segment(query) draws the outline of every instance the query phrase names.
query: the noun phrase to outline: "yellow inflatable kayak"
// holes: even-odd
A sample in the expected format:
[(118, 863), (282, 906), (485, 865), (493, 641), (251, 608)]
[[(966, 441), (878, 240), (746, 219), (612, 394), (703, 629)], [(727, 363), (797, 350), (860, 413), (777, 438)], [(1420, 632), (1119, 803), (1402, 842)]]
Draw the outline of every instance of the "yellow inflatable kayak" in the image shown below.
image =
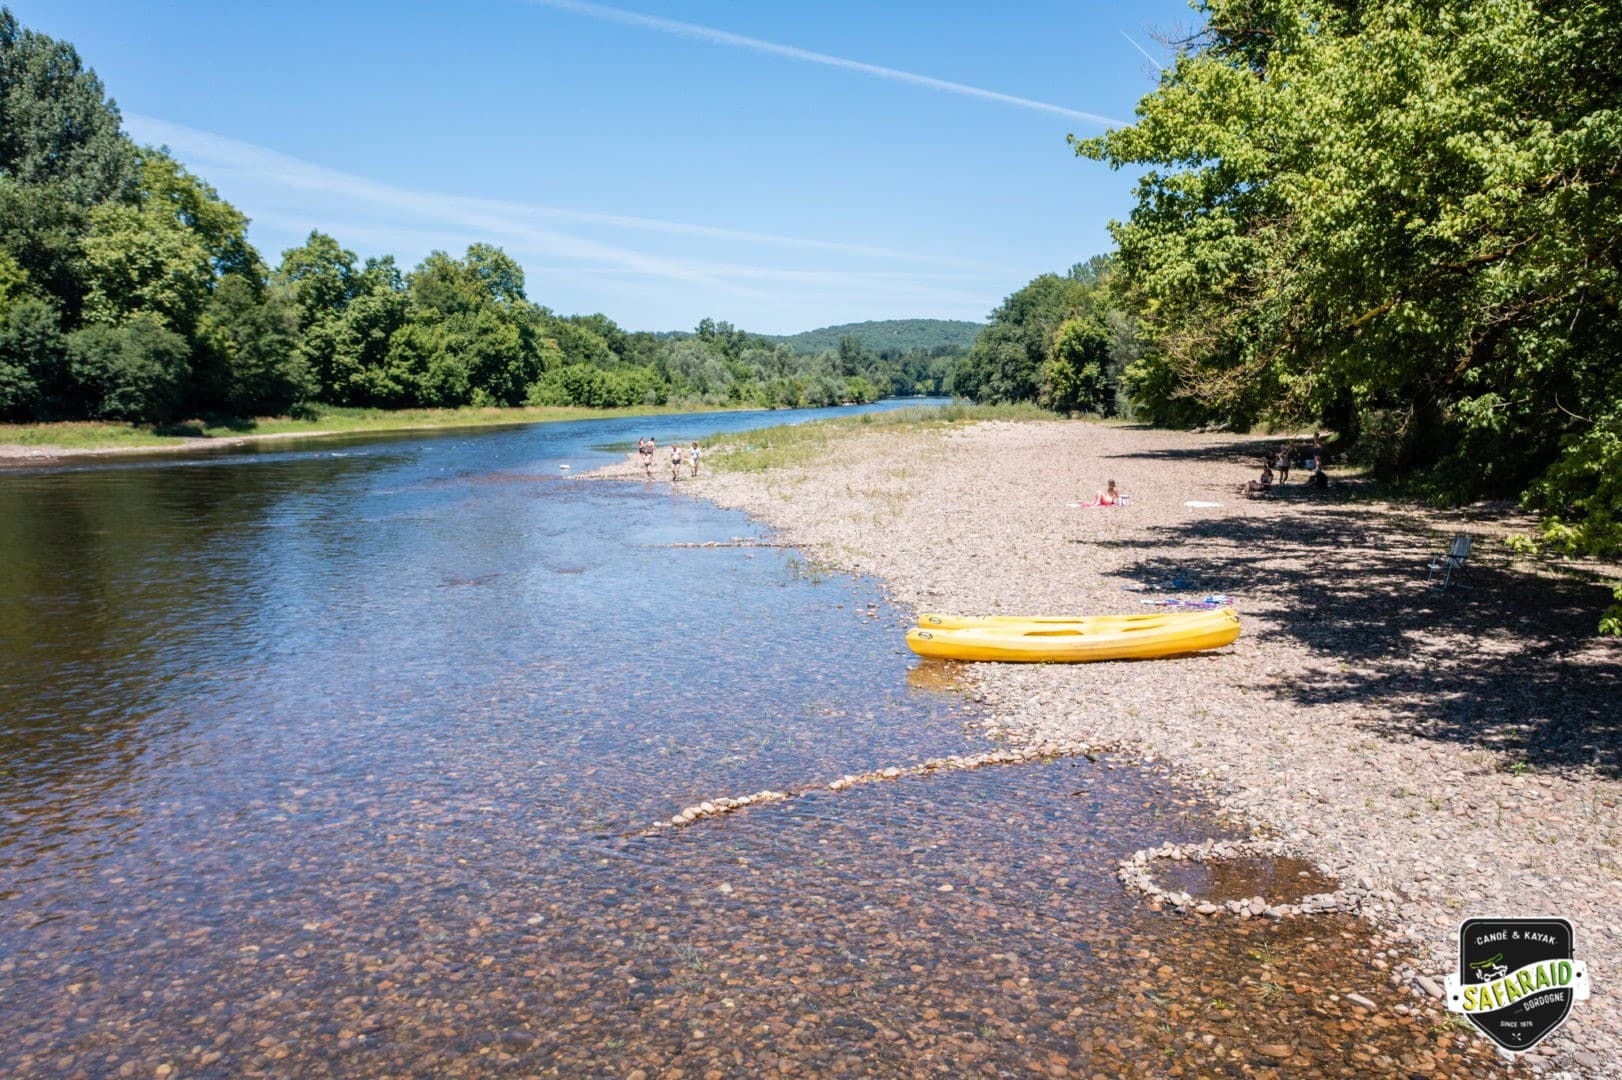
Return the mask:
[(1224, 647), (1240, 635), (1239, 617), (1231, 608), (1212, 611), (1183, 612), (1122, 616), (1096, 616), (1062, 621), (1056, 616), (1044, 621), (1021, 620), (1009, 617), (992, 617), (956, 627), (922, 626), (907, 632), (907, 645), (920, 656), (969, 661), (1068, 662), (1159, 658)]
[(1010, 615), (966, 616), (924, 612), (918, 616), (918, 627), (928, 629), (943, 629), (1010, 628), (1022, 626), (1041, 628), (1087, 627), (1125, 629), (1130, 626), (1158, 625), (1169, 618), (1187, 617), (1187, 611), (1156, 610), (1124, 615), (1092, 616), (1016, 616)]

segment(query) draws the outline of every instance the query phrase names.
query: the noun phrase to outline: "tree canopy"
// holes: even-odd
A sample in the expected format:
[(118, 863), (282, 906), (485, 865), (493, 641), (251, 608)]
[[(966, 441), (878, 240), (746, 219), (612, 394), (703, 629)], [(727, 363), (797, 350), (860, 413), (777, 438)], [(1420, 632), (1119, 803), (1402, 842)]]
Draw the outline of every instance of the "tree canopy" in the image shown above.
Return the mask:
[(1457, 499), (1518, 493), (1547, 513), (1563, 544), (1611, 553), (1622, 551), (1622, 526), (1603, 478), (1622, 474), (1622, 326), (1617, 310), (1622, 259), (1622, 71), (1614, 44), (1622, 38), (1622, 7), (1594, 2), (1383, 0), (1371, 3), (1205, 0), (1206, 25), (1139, 106), (1137, 124), (1076, 143), (1077, 152), (1122, 167), (1147, 166), (1130, 219), (1115, 224), (1122, 290), (1153, 345), (1128, 373), (1141, 410), (1154, 420), (1220, 419), (1241, 427), (1263, 420), (1320, 421), (1336, 428), (1387, 473), (1421, 474)]
[(55, 185), (74, 205), (89, 207), (111, 198), (130, 195), (135, 181), (135, 154), (122, 132), (119, 112), (92, 71), (85, 69), (72, 46), (21, 27), (9, 9), (0, 9), (0, 173), (22, 183)]
[(1113, 261), (1110, 256), (1099, 256), (1075, 266), (1066, 274), (1042, 274), (1008, 297), (991, 314), (990, 323), (954, 372), (952, 387), (956, 394), (983, 402), (1035, 401), (1055, 411), (1111, 415), (1121, 410), (1118, 395), (1121, 372), (1127, 360), (1135, 356), (1135, 321), (1119, 309), (1111, 288)]

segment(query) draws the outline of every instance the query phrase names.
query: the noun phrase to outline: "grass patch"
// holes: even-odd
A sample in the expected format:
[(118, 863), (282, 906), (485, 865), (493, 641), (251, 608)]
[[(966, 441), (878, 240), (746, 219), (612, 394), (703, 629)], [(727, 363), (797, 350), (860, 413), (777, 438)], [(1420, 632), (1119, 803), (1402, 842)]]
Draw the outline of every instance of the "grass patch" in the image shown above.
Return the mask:
[(162, 425), (137, 425), (99, 420), (37, 424), (0, 424), (0, 444), (70, 450), (183, 448), (207, 440), (280, 436), (338, 434), (445, 428), (465, 428), (710, 411), (730, 411), (683, 405), (601, 409), (577, 407), (501, 407), (389, 410), (316, 405), (302, 416), (257, 418), (206, 417)]
[(849, 432), (888, 428), (913, 431), (945, 428), (955, 424), (994, 420), (1012, 421), (1055, 420), (1055, 414), (1030, 404), (990, 405), (953, 404), (935, 407), (914, 407), (708, 437), (702, 444), (715, 453), (704, 458), (705, 466), (723, 472), (761, 472), (771, 469), (808, 464), (827, 454), (832, 443)]

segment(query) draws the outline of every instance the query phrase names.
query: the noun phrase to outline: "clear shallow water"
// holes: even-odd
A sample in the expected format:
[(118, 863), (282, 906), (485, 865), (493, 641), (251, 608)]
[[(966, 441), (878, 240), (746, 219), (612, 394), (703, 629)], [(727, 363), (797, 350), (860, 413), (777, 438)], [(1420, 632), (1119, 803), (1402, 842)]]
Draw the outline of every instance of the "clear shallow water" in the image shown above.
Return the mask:
[[(1155, 1071), (1175, 1061), (1241, 1066), (1188, 1032), (1219, 1030), (1227, 1050), (1259, 1039), (1232, 969), (1257, 937), (1276, 941), (1278, 959), (1373, 995), (1354, 924), (1189, 924), (1142, 909), (1113, 882), (1114, 863), (1139, 846), (1228, 834), (1198, 803), (1151, 773), (1077, 764), (997, 769), (803, 797), (646, 839), (626, 836), (705, 797), (813, 787), (842, 774), (981, 747), (961, 699), (915, 676), (893, 612), (868, 583), (810, 575), (788, 550), (666, 547), (760, 533), (748, 520), (661, 485), (582, 482), (568, 475), (607, 461), (601, 447), (811, 418), (778, 413), (652, 418), (262, 448), (250, 453), (0, 475), (0, 1008), (7, 1018), (0, 1075), (221, 1075), (624, 1074), (630, 1070), (1023, 1072), (1033, 1067)], [(1303, 1035), (1318, 999), (1293, 995), (1265, 1019), (1316, 1060), (1356, 1068), (1360, 1044), (1394, 1063), (1420, 1045), (1408, 1029)]]

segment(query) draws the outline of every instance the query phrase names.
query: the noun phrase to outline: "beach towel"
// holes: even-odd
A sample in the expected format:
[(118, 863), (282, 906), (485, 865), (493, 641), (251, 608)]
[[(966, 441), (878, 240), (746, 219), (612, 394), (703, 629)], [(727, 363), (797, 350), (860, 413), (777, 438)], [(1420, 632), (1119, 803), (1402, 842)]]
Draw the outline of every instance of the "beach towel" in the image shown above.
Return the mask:
[(1142, 600), (1143, 604), (1154, 606), (1204, 610), (1217, 609), (1229, 606), (1232, 600), (1225, 594), (1211, 594), (1197, 600), (1185, 598), (1150, 598)]

